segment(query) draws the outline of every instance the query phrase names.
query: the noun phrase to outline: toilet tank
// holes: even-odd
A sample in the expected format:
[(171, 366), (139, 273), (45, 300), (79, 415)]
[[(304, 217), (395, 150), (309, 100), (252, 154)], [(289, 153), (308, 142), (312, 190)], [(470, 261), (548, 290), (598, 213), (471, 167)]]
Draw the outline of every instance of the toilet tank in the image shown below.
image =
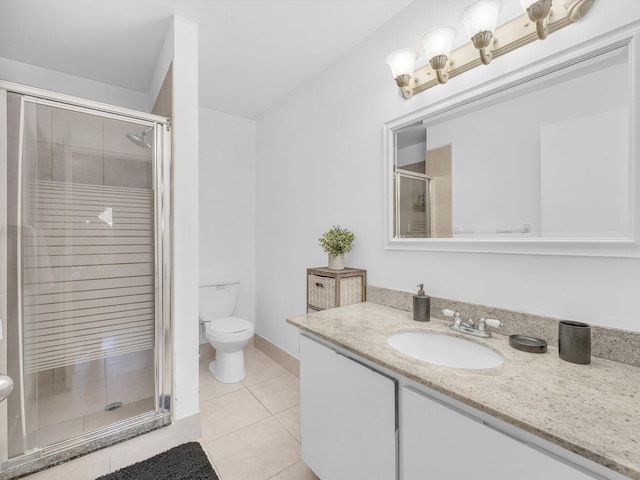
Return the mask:
[(238, 294), (239, 280), (234, 278), (219, 278), (200, 286), (199, 293), (199, 311), (200, 321), (209, 321), (215, 319), (227, 317), (232, 315), (237, 303)]

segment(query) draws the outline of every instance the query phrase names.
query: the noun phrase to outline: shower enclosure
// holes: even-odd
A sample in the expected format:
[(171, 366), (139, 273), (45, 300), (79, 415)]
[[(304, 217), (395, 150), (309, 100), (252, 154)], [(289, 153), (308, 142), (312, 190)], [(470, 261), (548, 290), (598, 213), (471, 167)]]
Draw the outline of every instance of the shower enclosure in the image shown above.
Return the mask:
[(396, 168), (394, 174), (395, 180), (394, 187), (395, 227), (394, 236), (400, 238), (431, 238), (431, 178), (423, 173), (415, 172)]
[(0, 82), (0, 315), (3, 337), (0, 341), (0, 372), (13, 382), (13, 390), (0, 405), (0, 479), (20, 475), (170, 423), (170, 214), (169, 209), (170, 135), (168, 122), (165, 118)]

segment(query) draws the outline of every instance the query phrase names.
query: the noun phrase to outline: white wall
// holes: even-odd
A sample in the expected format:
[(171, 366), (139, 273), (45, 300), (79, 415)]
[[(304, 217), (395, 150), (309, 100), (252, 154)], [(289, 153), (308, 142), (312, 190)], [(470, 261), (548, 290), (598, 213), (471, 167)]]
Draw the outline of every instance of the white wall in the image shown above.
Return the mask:
[(173, 186), (172, 190), (173, 222), (173, 296), (174, 354), (174, 417), (180, 419), (199, 412), (198, 391), (199, 378), (198, 369), (198, 349), (199, 329), (198, 325), (199, 225), (199, 152), (198, 101), (198, 25), (180, 17), (174, 17), (173, 99)]
[[(354, 248), (346, 257), (347, 266), (366, 268), (370, 285), (410, 291), (421, 281), (431, 295), (640, 331), (635, 298), (640, 288), (640, 260), (601, 258), (431, 252), (387, 251), (383, 249), (383, 174), (382, 123), (526, 65), (640, 18), (640, 2), (610, 0), (596, 2), (588, 16), (578, 23), (552, 34), (546, 41), (533, 43), (472, 71), (405, 101), (399, 94), (384, 59), (390, 51), (407, 45), (417, 48), (423, 31), (438, 24), (455, 24), (467, 1), (414, 2), (334, 65), (261, 116), (257, 121), (256, 208), (256, 303), (258, 333), (296, 356), (298, 351), (297, 329), (286, 324), (285, 317), (305, 313), (305, 268), (326, 264), (326, 255), (318, 245), (318, 237), (334, 223), (353, 230), (357, 237)], [(506, 2), (506, 8), (514, 12), (520, 2)], [(460, 31), (456, 43), (464, 42)]]
[(175, 41), (174, 28), (174, 21), (171, 21), (167, 30), (155, 67), (150, 83), (147, 94), (148, 100), (147, 110), (151, 112), (155, 105), (159, 94), (165, 81), (167, 73), (174, 59), (174, 45)]
[(239, 297), (235, 312), (236, 316), (255, 322), (255, 158), (256, 125), (254, 121), (200, 107), (200, 159), (199, 163), (200, 233), (200, 285), (205, 284), (220, 276), (232, 276), (240, 279)]
[(108, 104), (146, 112), (151, 112), (148, 92), (139, 92), (55, 71), (5, 58), (0, 57), (0, 79), (28, 86), (39, 88)]

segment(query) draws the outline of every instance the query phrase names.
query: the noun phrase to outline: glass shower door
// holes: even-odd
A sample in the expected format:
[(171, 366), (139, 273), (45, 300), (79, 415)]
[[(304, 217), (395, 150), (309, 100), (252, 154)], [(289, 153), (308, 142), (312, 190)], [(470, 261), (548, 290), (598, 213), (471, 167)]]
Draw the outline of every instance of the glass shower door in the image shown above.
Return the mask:
[(394, 236), (401, 238), (429, 238), (431, 234), (431, 200), (430, 183), (431, 179), (424, 174), (400, 169), (396, 169), (395, 176), (395, 229)]
[(158, 309), (163, 307), (156, 278), (158, 259), (156, 173), (157, 124), (39, 99), (9, 94), (8, 109), (17, 113), (16, 163), (8, 168), (19, 179), (8, 191), (8, 210), (17, 227), (5, 250), (16, 255), (16, 268), (9, 273), (8, 320), (14, 340), (8, 343), (7, 356), (19, 360), (8, 365), (19, 391), (7, 404), (9, 458), (103, 430), (141, 415), (163, 410), (158, 398), (159, 353)]

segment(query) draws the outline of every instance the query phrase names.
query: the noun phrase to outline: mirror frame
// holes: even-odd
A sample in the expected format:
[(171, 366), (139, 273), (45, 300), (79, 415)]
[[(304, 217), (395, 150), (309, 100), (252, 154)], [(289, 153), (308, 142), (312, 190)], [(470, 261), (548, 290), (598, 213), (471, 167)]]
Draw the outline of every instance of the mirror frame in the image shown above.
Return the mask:
[[(640, 134), (633, 134), (638, 131), (640, 106), (640, 21), (574, 47), (560, 52), (542, 60), (499, 77), (485, 84), (465, 90), (435, 103), (384, 123), (383, 134), (384, 162), (384, 249), (392, 250), (492, 253), (616, 257), (640, 257), (640, 163)], [(621, 47), (627, 47), (631, 87), (629, 157), (629, 230), (631, 234), (629, 239), (532, 238), (446, 238), (394, 238), (394, 226), (393, 171), (396, 156), (395, 147), (395, 135), (397, 131), (420, 122), (474, 102), (484, 102), (491, 96), (583, 61)]]

